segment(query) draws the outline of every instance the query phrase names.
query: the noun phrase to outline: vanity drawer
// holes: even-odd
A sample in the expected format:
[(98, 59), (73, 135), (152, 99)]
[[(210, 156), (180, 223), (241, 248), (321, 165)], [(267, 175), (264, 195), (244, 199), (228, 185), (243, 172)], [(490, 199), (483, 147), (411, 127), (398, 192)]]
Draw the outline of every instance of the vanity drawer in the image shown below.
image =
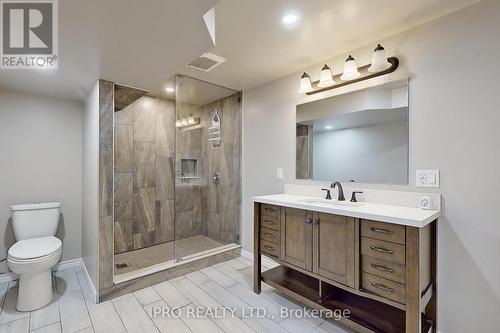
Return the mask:
[(275, 230), (279, 230), (279, 219), (277, 216), (273, 216), (261, 215), (260, 218), (260, 223), (261, 227), (269, 228)]
[(404, 266), (368, 256), (362, 256), (362, 271), (374, 275), (396, 282), (403, 284), (405, 284), (405, 280), (406, 266)]
[(266, 204), (261, 204), (261, 215), (264, 215), (272, 217), (279, 217), (280, 212), (280, 208), (277, 206), (270, 205)]
[(375, 239), (365, 237), (361, 237), (361, 253), (365, 256), (369, 256), (385, 260), (389, 262), (396, 263), (404, 266), (406, 262), (405, 257), (405, 246), (393, 243)]
[(405, 305), (405, 295), (406, 289), (405, 285), (401, 284), (370, 274), (362, 272), (362, 289), (367, 290), (375, 294), (394, 301)]
[(362, 220), (361, 225), (361, 235), (367, 237), (405, 245), (405, 233), (406, 231), (405, 226), (368, 220)]
[(279, 234), (277, 230), (275, 230), (267, 228), (261, 228), (260, 231), (260, 238), (261, 240), (270, 242), (275, 244), (279, 244)]
[(279, 256), (278, 249), (279, 244), (275, 244), (268, 241), (262, 240), (260, 242), (260, 251), (267, 254), (277, 257)]

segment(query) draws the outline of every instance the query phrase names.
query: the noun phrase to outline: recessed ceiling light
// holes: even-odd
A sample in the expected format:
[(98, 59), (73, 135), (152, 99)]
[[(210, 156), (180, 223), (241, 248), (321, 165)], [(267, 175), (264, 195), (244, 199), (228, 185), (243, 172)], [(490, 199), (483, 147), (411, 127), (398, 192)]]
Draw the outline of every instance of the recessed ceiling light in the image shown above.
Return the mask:
[(332, 128), (332, 126), (330, 125), (328, 125), (326, 126), (325, 127), (326, 130), (331, 130)]
[(176, 90), (172, 87), (168, 87), (164, 89), (166, 90), (165, 91), (168, 93), (172, 93)]
[(282, 23), (287, 25), (292, 24), (298, 21), (298, 16), (294, 14), (286, 14), (282, 16)]

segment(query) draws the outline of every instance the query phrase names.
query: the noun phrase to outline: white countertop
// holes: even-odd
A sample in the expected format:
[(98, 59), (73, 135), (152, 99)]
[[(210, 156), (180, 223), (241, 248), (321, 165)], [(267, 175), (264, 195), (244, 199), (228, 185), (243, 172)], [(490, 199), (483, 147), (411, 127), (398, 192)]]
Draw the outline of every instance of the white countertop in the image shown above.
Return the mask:
[[(442, 215), (440, 210), (426, 210), (414, 207), (400, 206), (365, 202), (361, 202), (359, 206), (348, 206), (335, 204), (336, 200), (328, 201), (323, 199), (289, 194), (278, 194), (274, 195), (269, 195), (252, 197), (254, 202), (283, 206), (320, 212), (373, 220), (402, 225), (422, 228)], [(317, 202), (304, 202), (304, 201), (319, 201)]]

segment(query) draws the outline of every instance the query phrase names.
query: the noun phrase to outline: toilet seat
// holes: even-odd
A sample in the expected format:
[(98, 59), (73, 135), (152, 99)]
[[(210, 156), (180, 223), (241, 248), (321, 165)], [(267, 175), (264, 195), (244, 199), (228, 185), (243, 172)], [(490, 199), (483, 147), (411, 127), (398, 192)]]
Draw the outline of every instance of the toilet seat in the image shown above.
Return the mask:
[(58, 238), (51, 236), (47, 237), (35, 238), (18, 241), (8, 249), (8, 259), (12, 261), (21, 262), (39, 261), (60, 254), (62, 247), (62, 242)]

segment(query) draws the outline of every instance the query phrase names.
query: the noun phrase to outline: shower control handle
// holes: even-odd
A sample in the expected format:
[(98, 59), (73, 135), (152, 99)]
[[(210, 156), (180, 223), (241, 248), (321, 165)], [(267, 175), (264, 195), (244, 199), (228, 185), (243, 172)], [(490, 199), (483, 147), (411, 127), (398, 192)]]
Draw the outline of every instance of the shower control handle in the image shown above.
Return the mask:
[(221, 178), (219, 173), (218, 172), (214, 172), (212, 176), (212, 182), (216, 185), (218, 185), (220, 182)]

